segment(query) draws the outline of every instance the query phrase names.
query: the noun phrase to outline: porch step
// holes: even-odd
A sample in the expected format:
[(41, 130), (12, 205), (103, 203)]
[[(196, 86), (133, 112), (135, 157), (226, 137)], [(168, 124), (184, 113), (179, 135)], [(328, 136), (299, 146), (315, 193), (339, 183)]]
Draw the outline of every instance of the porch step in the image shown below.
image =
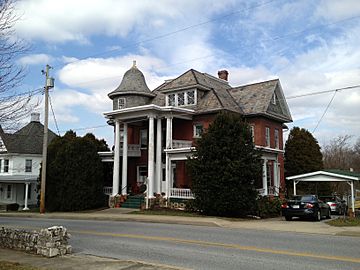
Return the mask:
[(125, 202), (120, 206), (123, 208), (128, 208), (139, 209), (141, 205), (144, 201), (144, 196), (136, 195), (134, 196), (129, 196)]

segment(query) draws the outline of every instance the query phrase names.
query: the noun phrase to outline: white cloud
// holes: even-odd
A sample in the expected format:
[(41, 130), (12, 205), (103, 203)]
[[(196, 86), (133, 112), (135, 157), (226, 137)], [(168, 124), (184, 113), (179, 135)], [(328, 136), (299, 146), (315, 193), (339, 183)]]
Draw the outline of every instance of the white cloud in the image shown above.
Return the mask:
[(205, 0), (199, 1), (167, 1), (163, 0), (153, 1), (128, 1), (102, 0), (100, 4), (98, 1), (80, 0), (75, 1), (69, 0), (26, 0), (18, 2), (19, 14), (23, 14), (21, 20), (17, 25), (17, 32), (23, 37), (30, 39), (38, 39), (53, 42), (75, 41), (83, 43), (89, 42), (89, 37), (95, 35), (102, 35), (124, 37), (135, 28), (140, 32), (150, 26), (153, 32), (165, 25), (170, 21), (179, 20), (183, 22), (187, 25), (189, 21), (183, 20), (185, 18), (189, 19), (189, 15), (194, 14), (198, 14), (191, 19), (195, 22), (201, 13), (205, 16), (215, 11), (216, 12), (224, 8), (229, 1), (223, 1), (223, 3), (209, 3)]
[(30, 65), (37, 65), (39, 64), (44, 65), (50, 63), (53, 59), (54, 58), (46, 54), (32, 54), (20, 58), (18, 61), (21, 65), (25, 66)]
[(360, 8), (359, 1), (357, 0), (344, 0), (340, 1), (336, 0), (322, 0), (317, 6), (315, 14), (320, 17), (322, 17), (331, 20), (335, 19), (336, 20), (342, 19), (349, 18), (360, 15)]

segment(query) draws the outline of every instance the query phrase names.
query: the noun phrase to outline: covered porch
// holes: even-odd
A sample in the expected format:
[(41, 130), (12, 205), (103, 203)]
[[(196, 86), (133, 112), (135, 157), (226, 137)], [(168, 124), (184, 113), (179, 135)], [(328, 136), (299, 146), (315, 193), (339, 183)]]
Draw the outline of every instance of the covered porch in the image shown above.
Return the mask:
[(0, 176), (0, 204), (6, 205), (16, 203), (24, 210), (29, 210), (29, 206), (36, 205), (37, 201), (36, 184), (37, 186), (37, 178), (33, 177), (26, 176), (20, 175), (11, 175), (7, 176)]
[[(192, 140), (175, 140), (173, 137), (173, 123), (174, 119), (180, 119), (191, 122), (192, 118), (193, 110), (183, 108), (171, 107), (163, 107), (155, 105), (145, 105), (136, 107), (122, 109), (113, 111), (105, 114), (108, 119), (113, 122), (115, 127), (114, 138), (114, 147), (112, 151), (99, 153), (104, 162), (113, 162), (113, 180), (112, 187), (107, 187), (104, 191), (112, 196), (119, 194), (127, 196), (130, 184), (128, 180), (135, 178), (141, 181), (147, 188), (146, 192), (149, 199), (154, 198), (156, 194), (164, 194), (164, 197), (169, 198), (172, 196), (188, 196), (189, 191), (177, 190), (173, 188), (171, 184), (172, 175), (172, 166), (168, 150), (186, 149), (189, 153), (192, 145)], [(146, 147), (142, 147), (141, 144), (137, 145), (129, 144), (129, 132), (131, 132), (131, 126), (140, 125), (145, 122), (148, 129)], [(135, 165), (128, 158), (136, 158), (143, 163)], [(136, 170), (136, 175), (132, 172)], [(133, 169), (129, 170), (130, 166)]]

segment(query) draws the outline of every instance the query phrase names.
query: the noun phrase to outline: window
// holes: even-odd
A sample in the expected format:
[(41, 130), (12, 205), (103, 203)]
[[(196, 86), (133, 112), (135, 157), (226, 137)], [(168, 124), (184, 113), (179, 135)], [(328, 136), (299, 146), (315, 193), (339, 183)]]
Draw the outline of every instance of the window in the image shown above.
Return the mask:
[(274, 93), (272, 97), (272, 104), (276, 105), (276, 94)]
[(275, 129), (274, 138), (275, 136), (275, 148), (278, 149), (279, 149), (279, 130), (277, 129)]
[(3, 161), (4, 160), (0, 159), (0, 174), (2, 172), (3, 166)]
[(122, 109), (126, 107), (126, 99), (124, 98), (118, 98), (118, 108), (116, 109)]
[(196, 138), (200, 138), (202, 136), (203, 130), (203, 125), (201, 124), (195, 124), (194, 127), (194, 137)]
[(26, 159), (25, 162), (25, 172), (32, 172), (32, 160), (30, 159)]
[(12, 185), (7, 185), (6, 192), (6, 199), (12, 199)]
[(145, 166), (138, 166), (138, 180), (137, 182), (142, 184), (142, 183), (146, 182), (147, 176), (147, 167)]
[(182, 92), (178, 93), (178, 106), (182, 106), (185, 105), (185, 92)]
[(267, 127), (265, 129), (265, 141), (266, 145), (264, 146), (269, 147), (270, 147), (270, 129), (271, 128)]
[(187, 93), (187, 103), (188, 105), (192, 105), (195, 104), (195, 91), (193, 90), (189, 91)]
[(250, 130), (252, 138), (252, 141), (254, 144), (255, 140), (255, 136), (254, 132), (255, 126), (254, 125), (250, 125)]
[(194, 90), (188, 90), (190, 91), (185, 91), (174, 93), (168, 94), (167, 99), (167, 105), (170, 106), (178, 106), (195, 105), (196, 103), (196, 91)]
[(168, 105), (171, 106), (175, 106), (176, 105), (175, 102), (175, 94), (169, 94), (168, 97)]
[(8, 159), (4, 159), (4, 172), (9, 172), (9, 160)]
[(141, 131), (140, 129), (140, 142), (141, 148), (146, 148), (148, 145), (148, 136), (147, 131), (146, 129), (142, 129)]

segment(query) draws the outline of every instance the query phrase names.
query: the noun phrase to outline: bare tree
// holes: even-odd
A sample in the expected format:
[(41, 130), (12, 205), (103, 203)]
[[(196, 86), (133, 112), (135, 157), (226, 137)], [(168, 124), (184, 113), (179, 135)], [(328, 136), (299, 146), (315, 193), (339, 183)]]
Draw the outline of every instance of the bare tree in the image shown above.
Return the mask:
[(351, 146), (349, 140), (353, 137), (349, 135), (341, 135), (331, 140), (329, 144), (325, 146), (323, 151), (324, 165), (325, 169), (337, 169), (348, 170), (352, 167), (353, 163), (353, 150)]
[(25, 75), (25, 71), (22, 66), (19, 66), (16, 61), (18, 57), (27, 52), (29, 48), (23, 40), (17, 38), (16, 36), (14, 27), (19, 18), (15, 11), (15, 6), (16, 0), (0, 0), (0, 123), (5, 129), (14, 128), (19, 121), (20, 120), (28, 116), (30, 111), (38, 104), (38, 101), (33, 102), (34, 91), (21, 91), (20, 88)]

